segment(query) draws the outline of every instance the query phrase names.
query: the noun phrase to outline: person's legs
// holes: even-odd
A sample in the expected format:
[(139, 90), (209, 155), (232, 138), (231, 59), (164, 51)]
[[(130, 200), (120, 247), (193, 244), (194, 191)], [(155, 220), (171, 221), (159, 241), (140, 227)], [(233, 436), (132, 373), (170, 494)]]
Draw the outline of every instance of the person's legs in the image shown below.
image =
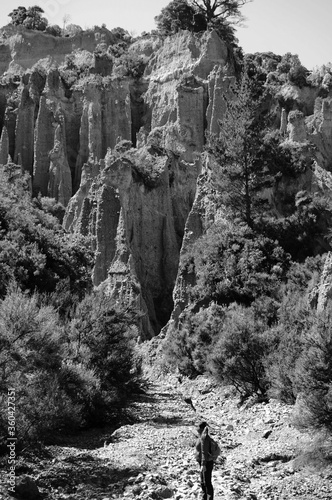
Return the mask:
[(204, 476), (205, 481), (206, 500), (213, 500), (214, 496), (214, 492), (212, 483), (212, 479), (213, 461), (207, 462), (206, 469)]
[(205, 475), (206, 473), (201, 470), (200, 472), (200, 476), (201, 486), (203, 494), (202, 496), (202, 500), (207, 500), (207, 492), (205, 482)]

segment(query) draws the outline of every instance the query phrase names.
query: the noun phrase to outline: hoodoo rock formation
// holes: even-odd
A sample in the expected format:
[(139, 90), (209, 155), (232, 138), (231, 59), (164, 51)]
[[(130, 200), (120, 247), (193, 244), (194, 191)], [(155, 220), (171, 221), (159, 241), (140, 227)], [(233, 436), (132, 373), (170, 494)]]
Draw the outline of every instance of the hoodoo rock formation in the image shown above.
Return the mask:
[[(107, 29), (84, 32), (73, 37), (62, 38), (21, 28), (8, 27), (2, 30), (0, 48), (0, 72), (4, 74), (0, 88), (0, 163), (5, 164), (9, 158), (31, 174), (33, 193), (54, 198), (66, 207), (64, 226), (67, 230), (91, 236), (95, 250), (94, 285), (103, 287), (112, 296), (135, 301), (145, 314), (142, 320), (145, 338), (158, 333), (172, 315), (176, 318), (186, 305), (186, 287), (193, 279), (178, 272), (180, 255), (204, 230), (217, 213), (206, 183), (209, 173), (209, 163), (202, 154), (207, 133), (216, 133), (235, 79), (234, 57), (231, 50), (213, 31), (198, 35), (184, 31), (162, 40), (155, 35), (137, 40), (130, 49), (144, 58), (145, 70), (141, 76), (116, 74), (107, 54), (107, 47), (117, 42)], [(324, 172), (332, 170), (332, 105), (329, 97), (317, 97), (317, 91), (309, 91), (310, 102), (306, 108), (300, 101), (304, 90), (295, 89), (289, 102), (290, 87), (287, 83), (288, 101), (285, 110), (282, 91), (276, 120), (286, 141), (302, 143), (311, 142), (317, 149), (317, 164)], [(89, 75), (82, 75), (69, 85), (60, 68), (74, 50), (76, 56), (88, 54), (93, 64)], [(302, 176), (300, 188), (309, 191), (323, 189), (314, 169)], [(278, 211), (277, 189), (270, 197)]]
[(50, 57), (53, 64), (60, 64), (64, 62), (67, 55), (76, 50), (85, 50), (93, 53), (100, 44), (104, 43), (108, 46), (116, 41), (110, 31), (105, 28), (99, 28), (96, 30), (89, 30), (81, 32), (69, 37), (56, 37), (50, 34), (25, 28), (22, 24), (18, 26), (8, 25), (0, 29), (1, 40), (0, 41), (0, 73), (2, 74), (8, 71), (21, 74), (26, 70), (31, 68), (40, 60)]

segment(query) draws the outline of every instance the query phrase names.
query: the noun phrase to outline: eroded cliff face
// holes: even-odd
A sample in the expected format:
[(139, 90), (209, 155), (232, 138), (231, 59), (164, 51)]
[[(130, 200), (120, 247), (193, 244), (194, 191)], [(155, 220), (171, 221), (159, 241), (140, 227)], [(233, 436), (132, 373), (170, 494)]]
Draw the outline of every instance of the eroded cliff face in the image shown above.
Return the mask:
[(8, 145), (0, 145), (0, 153), (6, 157), (6, 147), (14, 162), (22, 165), (24, 169), (33, 176), (33, 193), (53, 197), (67, 206), (70, 198), (80, 185), (82, 167), (88, 161), (98, 161), (105, 156), (107, 149), (113, 147), (119, 139), (131, 139), (131, 115), (129, 82), (125, 80), (112, 79), (105, 85), (99, 85), (92, 81), (83, 83), (68, 94), (57, 69), (52, 67), (44, 74), (37, 69), (24, 74), (11, 101), (7, 101), (7, 105), (3, 113), (3, 129), (7, 131)]
[(18, 26), (8, 25), (0, 29), (0, 74), (7, 72), (15, 74), (23, 74), (25, 70), (31, 68), (39, 61), (46, 58), (51, 58), (53, 64), (60, 64), (64, 62), (66, 55), (78, 49), (85, 50), (93, 53), (96, 48), (101, 44), (109, 45), (115, 41), (111, 32), (105, 28), (99, 28), (95, 30), (82, 31), (74, 36), (66, 37), (56, 37), (44, 32), (28, 29), (21, 25)]
[[(119, 77), (112, 73), (112, 66), (101, 56), (96, 68), (101, 74), (82, 78), (69, 88), (62, 78), (58, 66), (71, 51), (78, 48), (93, 52), (97, 46), (112, 43), (106, 33), (85, 35), (74, 39), (49, 40), (50, 35), (32, 35), (24, 30), (0, 45), (0, 68), (19, 68), (19, 78), (9, 80), (0, 87), (0, 163), (6, 163), (9, 158), (31, 174), (33, 193), (54, 198), (66, 207), (64, 225), (67, 230), (90, 236), (95, 253), (94, 284), (116, 299), (133, 302), (143, 311), (142, 324), (143, 337), (148, 338), (158, 333), (171, 317), (176, 320), (187, 305), (187, 287), (193, 284), (195, 277), (179, 269), (179, 258), (216, 218), (225, 216), (217, 208), (215, 193), (209, 191), (210, 160), (202, 154), (207, 133), (217, 133), (220, 119), (225, 111), (225, 99), (230, 97), (235, 79), (231, 54), (223, 41), (213, 32), (200, 36), (187, 32), (181, 32), (162, 41), (156, 37), (139, 41), (130, 48), (148, 61), (142, 78)], [(323, 174), (331, 170), (332, 154), (332, 112), (329, 98), (317, 98), (317, 91), (310, 91), (308, 107), (297, 106), (306, 91), (292, 89), (293, 109), (278, 110), (275, 121), (286, 141), (300, 144), (309, 141), (318, 148), (316, 168), (306, 172), (292, 185), (280, 181), (276, 189), (264, 193), (276, 211), (282, 211), (280, 191), (329, 189)], [(41, 58), (47, 58), (52, 52), (52, 57), (28, 70)], [(288, 87), (284, 92), (287, 97), (290, 91)]]
[(204, 136), (206, 128), (211, 126), (211, 112), (207, 117), (207, 106), (213, 107), (214, 103), (217, 98), (209, 84), (210, 80), (215, 81), (215, 71), (222, 72), (224, 77), (227, 72), (235, 73), (229, 58), (227, 46), (214, 32), (204, 34), (201, 38), (189, 32), (181, 32), (174, 36), (167, 38), (163, 45), (150, 61), (145, 73), (149, 80), (149, 86), (145, 96), (145, 100), (148, 110), (145, 119), (144, 126), (141, 131), (145, 136), (155, 129), (163, 128), (162, 141), (163, 146), (172, 150), (178, 150), (187, 161), (192, 161), (195, 152), (200, 152), (204, 143)]
[[(68, 205), (64, 223), (67, 228), (96, 236), (96, 263), (94, 271), (94, 284), (100, 286), (113, 296), (121, 296), (122, 300), (134, 300), (146, 314), (143, 320), (144, 336), (149, 337), (158, 333), (167, 322), (173, 310), (173, 300), (172, 295), (178, 271), (179, 257), (187, 220), (195, 198), (197, 180), (202, 168), (201, 155), (207, 125), (218, 119), (217, 106), (212, 103), (220, 97), (215, 84), (217, 73), (220, 83), (229, 71), (227, 47), (214, 33), (200, 39), (185, 31), (170, 39), (154, 54), (147, 66), (143, 81), (140, 85), (144, 90), (140, 126), (137, 126), (137, 101), (126, 99), (126, 92), (133, 96), (133, 89), (122, 82), (121, 94), (118, 89), (114, 92), (120, 105), (118, 138), (115, 132), (118, 123), (109, 119), (108, 131), (114, 135), (106, 155), (101, 142), (103, 135), (100, 127), (105, 127), (105, 120), (101, 120), (100, 104), (103, 100), (88, 88), (84, 95), (80, 140), (80, 151), (76, 165), (82, 165), (83, 173), (80, 187)], [(105, 99), (111, 109), (112, 96), (110, 92)], [(132, 148), (123, 139), (130, 139), (138, 147)], [(126, 102), (130, 107), (135, 126), (130, 121), (130, 110), (125, 107)], [(214, 86), (208, 83), (213, 78)], [(110, 117), (111, 113), (106, 113), (105, 117)], [(105, 156), (104, 162), (98, 161)], [(124, 128), (125, 122), (129, 128)]]
[[(332, 193), (332, 100), (331, 91), (326, 98), (318, 97), (318, 92), (316, 88), (302, 89), (294, 87), (291, 93), (293, 99), (291, 108), (288, 112), (283, 108), (277, 109), (276, 127), (284, 137), (285, 144), (300, 147), (312, 162), (311, 168), (307, 168), (292, 178), (283, 175), (270, 187), (263, 189), (260, 193), (261, 198), (268, 200), (271, 212), (280, 217), (287, 215), (285, 199), (294, 199), (297, 193), (301, 191), (312, 195), (318, 193), (330, 197)], [(218, 219), (227, 220), (227, 215), (220, 208), (217, 193), (211, 189), (211, 163), (213, 159), (207, 156), (203, 162), (201, 172), (197, 179), (195, 199), (191, 210), (186, 221), (185, 232), (181, 249), (179, 270), (173, 294), (174, 306), (170, 320), (177, 325), (182, 312), (187, 308), (193, 306), (189, 299), (188, 289), (196, 285), (196, 275), (191, 266), (181, 266), (181, 256), (187, 254), (192, 244), (205, 233), (209, 226)], [(220, 66), (211, 73), (208, 81), (209, 101), (206, 115), (207, 131), (213, 133), (218, 133), (218, 122), (225, 108), (225, 98), (231, 97), (231, 88), (234, 78)], [(328, 251), (322, 275), (317, 285), (309, 298), (310, 304), (322, 312), (331, 303), (332, 291), (332, 259), (328, 244), (321, 239), (317, 244), (317, 254)], [(288, 83), (279, 93), (279, 98), (286, 95), (290, 96), (290, 87)]]

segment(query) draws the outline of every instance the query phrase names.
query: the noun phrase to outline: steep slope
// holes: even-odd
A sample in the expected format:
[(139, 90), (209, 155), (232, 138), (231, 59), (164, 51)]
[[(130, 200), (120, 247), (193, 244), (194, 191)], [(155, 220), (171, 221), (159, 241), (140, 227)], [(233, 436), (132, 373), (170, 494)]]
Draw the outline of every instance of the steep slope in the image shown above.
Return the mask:
[[(115, 70), (109, 51), (118, 41), (113, 33), (100, 29), (67, 38), (60, 38), (19, 28), (6, 27), (2, 32), (2, 71), (6, 71), (0, 89), (0, 157), (3, 164), (9, 158), (31, 174), (34, 194), (53, 197), (67, 207), (64, 222), (66, 229), (91, 236), (95, 252), (94, 285), (103, 286), (110, 294), (135, 301), (145, 314), (142, 320), (144, 338), (159, 333), (174, 311), (173, 318), (177, 318), (187, 303), (186, 290), (195, 280), (194, 276), (184, 276), (179, 264), (180, 252), (185, 253), (189, 245), (203, 234), (207, 226), (219, 215), (213, 193), (209, 191), (210, 161), (203, 154), (206, 133), (216, 133), (235, 79), (234, 55), (214, 31), (197, 34), (184, 31), (162, 40), (158, 36), (144, 37), (133, 43), (128, 50), (134, 69), (138, 62), (146, 67), (142, 76), (124, 69), (124, 61)], [(316, 167), (308, 169), (292, 180), (282, 176), (276, 185), (261, 193), (271, 202), (271, 209), (282, 215), (284, 199), (300, 190), (330, 192), (329, 182), (321, 178), (330, 176), (332, 156), (330, 91), (311, 86), (298, 87), (291, 83), (269, 85), (272, 76), (267, 75), (265, 84), (271, 87), (265, 110), (271, 114), (274, 129), (280, 128), (286, 142), (294, 144), (312, 143), (316, 148)], [(81, 74), (71, 72), (78, 59), (81, 65)], [(71, 53), (70, 62), (65, 57)]]
[(63, 63), (67, 55), (76, 50), (85, 50), (92, 53), (102, 44), (110, 45), (116, 41), (116, 37), (110, 31), (105, 28), (94, 29), (83, 31), (73, 36), (63, 37), (56, 37), (47, 33), (35, 30), (27, 29), (22, 25), (14, 26), (9, 24), (0, 29), (0, 74), (7, 72), (15, 74), (23, 74), (25, 70), (29, 69), (33, 66), (40, 60), (50, 57), (53, 64), (59, 64)]

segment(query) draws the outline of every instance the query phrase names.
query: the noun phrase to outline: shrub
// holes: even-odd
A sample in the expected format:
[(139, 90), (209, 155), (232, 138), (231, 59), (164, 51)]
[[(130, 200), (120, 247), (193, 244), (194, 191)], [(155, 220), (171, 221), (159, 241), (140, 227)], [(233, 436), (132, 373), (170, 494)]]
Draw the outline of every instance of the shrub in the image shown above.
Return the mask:
[[(0, 301), (0, 393), (5, 394), (9, 386), (15, 389), (17, 413), (17, 436), (22, 444), (28, 441), (50, 441), (56, 439), (61, 435), (85, 426), (103, 424), (118, 416), (126, 407), (133, 393), (141, 389), (141, 376), (140, 361), (135, 352), (136, 323), (139, 316), (134, 310), (109, 304), (109, 299), (101, 293), (95, 293), (86, 297), (78, 306), (71, 322), (63, 322), (53, 307), (44, 305), (43, 298), (37, 295), (30, 296), (13, 287), (4, 300)], [(5, 404), (0, 413), (0, 430), (6, 435), (6, 424)]]
[(233, 385), (243, 398), (255, 394), (266, 397), (269, 386), (268, 379), (266, 375), (264, 362), (269, 352), (273, 347), (271, 340), (266, 333), (267, 327), (265, 322), (254, 317), (253, 310), (233, 304), (227, 311), (219, 335), (219, 339), (213, 347), (213, 356), (211, 364), (211, 368), (213, 373), (221, 382)]
[(305, 337), (304, 348), (298, 361), (296, 373), (296, 382), (298, 390), (300, 394), (299, 405), (301, 411), (297, 416), (296, 422), (299, 427), (320, 430), (320, 429), (327, 430), (330, 434), (332, 431), (332, 318), (330, 313), (326, 313), (322, 315), (317, 314), (313, 320), (311, 328)]
[(63, 32), (63, 36), (72, 37), (73, 37), (82, 33), (83, 31), (83, 29), (78, 25), (72, 24), (70, 24), (66, 26)]
[(287, 74), (289, 73), (291, 69), (301, 66), (301, 63), (299, 58), (298, 55), (297, 55), (289, 52), (282, 56), (281, 60), (277, 66), (277, 71), (281, 74)]
[(303, 343), (303, 336), (308, 324), (310, 315), (310, 311), (303, 300), (302, 295), (293, 291), (293, 293), (286, 294), (282, 305), (279, 312), (279, 323), (271, 330), (271, 336), (274, 340), (275, 344), (275, 348), (269, 355), (266, 361), (266, 368), (270, 385), (269, 394), (274, 397), (286, 403), (295, 403), (298, 391), (296, 384), (296, 366), (304, 348)]
[[(12, 289), (0, 304), (0, 369), (1, 373), (0, 386), (2, 395), (6, 392), (8, 387), (15, 389), (16, 409), (16, 425), (17, 437), (21, 443), (33, 440), (48, 439), (52, 434), (78, 426), (81, 422), (80, 409), (68, 396), (61, 380), (62, 364), (65, 342), (64, 332), (60, 325), (59, 318), (55, 310), (48, 306), (40, 306), (38, 296), (34, 295), (30, 297), (17, 289)], [(2, 411), (1, 421), (3, 426), (5, 419)]]
[(23, 22), (23, 26), (29, 29), (41, 31), (45, 31), (48, 22), (46, 18), (43, 17), (37, 18), (32, 17), (28, 16)]
[(275, 241), (260, 235), (245, 225), (233, 226), (218, 223), (213, 225), (191, 248), (184, 257), (181, 266), (185, 272), (188, 267), (193, 266), (196, 277), (196, 284), (190, 291), (191, 300), (200, 304), (208, 303), (214, 301), (220, 304), (229, 304), (235, 301), (249, 306), (257, 298), (264, 295), (273, 297), (277, 294), (281, 282), (285, 277), (285, 273), (289, 264), (289, 258)]
[(111, 29), (109, 33), (110, 33), (111, 38), (119, 42), (122, 41), (129, 45), (130, 41), (131, 43), (132, 37), (129, 32), (120, 27), (116, 27), (116, 28)]
[(174, 0), (167, 5), (167, 6), (163, 8), (159, 16), (154, 17), (156, 22), (158, 31), (163, 35), (172, 35), (180, 30), (197, 31), (202, 31), (207, 29), (207, 23), (203, 15), (198, 13), (186, 0)]
[(9, 15), (12, 19), (11, 23), (14, 25), (22, 25), (29, 29), (44, 31), (49, 23), (46, 18), (42, 17), (44, 10), (38, 6), (32, 6), (27, 9), (21, 6), (12, 11)]
[[(92, 256), (88, 240), (66, 233), (56, 218), (43, 210), (43, 204), (41, 200), (31, 201), (28, 189), (29, 181), (27, 176), (16, 176), (10, 167), (9, 171), (0, 173), (0, 226), (2, 230), (0, 240), (0, 297), (5, 295), (7, 284), (14, 279), (23, 291), (24, 290), (53, 293), (62, 280), (67, 280), (71, 292), (80, 296), (91, 286), (91, 279), (90, 275)], [(50, 203), (47, 208), (50, 212)]]
[[(288, 177), (294, 178), (312, 167), (313, 159), (315, 148), (310, 144), (306, 143), (302, 144), (298, 143), (285, 142), (283, 137), (281, 137), (278, 131), (268, 131), (262, 138), (260, 146), (257, 155), (257, 161), (266, 165), (269, 173), (277, 177), (281, 174)], [(300, 112), (294, 111), (289, 114), (295, 116)]]
[(71, 358), (74, 365), (78, 365), (83, 372), (93, 373), (98, 380), (98, 390), (93, 386), (93, 393), (89, 395), (90, 403), (85, 409), (87, 421), (97, 423), (104, 423), (115, 413), (116, 407), (124, 405), (133, 392), (139, 390), (141, 381), (140, 374), (140, 361), (135, 355), (134, 347), (137, 334), (137, 325), (140, 315), (132, 308), (124, 309), (114, 303), (100, 291), (87, 296), (78, 306), (70, 327)]
[(220, 38), (227, 43), (236, 48), (238, 44), (238, 40), (235, 36), (235, 27), (221, 19), (215, 19), (210, 25), (217, 33)]
[(288, 76), (289, 81), (293, 84), (301, 88), (307, 85), (307, 80), (309, 73), (309, 71), (302, 65), (300, 65), (290, 69)]
[(146, 61), (144, 57), (133, 53), (123, 53), (122, 55), (114, 60), (114, 72), (116, 76), (129, 76), (138, 79), (143, 75), (146, 65)]
[(36, 200), (33, 202), (37, 205), (36, 206), (41, 208), (44, 212), (51, 214), (53, 216), (62, 224), (63, 219), (65, 214), (65, 208), (61, 203), (57, 202), (54, 198), (45, 197), (41, 197)]
[(61, 26), (55, 25), (48, 25), (45, 30), (48, 33), (54, 36), (58, 37), (62, 35), (62, 31), (60, 27)]
[(207, 371), (210, 363), (213, 346), (222, 328), (222, 324), (225, 313), (224, 308), (215, 304), (211, 304), (210, 306), (195, 313), (189, 309), (181, 315), (179, 327), (170, 328), (163, 346), (164, 358), (166, 365), (172, 366), (176, 366), (179, 372), (190, 377), (194, 377)]
[[(265, 217), (261, 219), (259, 226), (262, 232), (272, 239), (277, 239), (284, 250), (290, 254), (295, 261), (302, 262), (309, 256), (314, 256), (323, 254), (330, 247), (330, 243), (327, 228), (330, 224), (332, 209), (330, 200), (326, 197), (318, 193), (310, 194), (305, 191), (300, 191), (284, 201), (284, 210), (286, 209), (286, 217), (276, 219)], [(288, 207), (285, 205), (288, 201)]]
[(274, 338), (275, 348), (269, 356), (266, 362), (266, 366), (270, 383), (270, 394), (286, 403), (294, 403), (298, 395), (297, 374), (297, 365), (305, 348), (305, 339), (311, 329), (315, 313), (309, 305), (308, 297), (312, 296), (312, 291), (315, 291), (318, 280), (322, 270), (323, 260), (319, 257), (314, 258), (310, 257), (303, 263), (293, 263), (288, 272), (286, 284), (282, 288), (282, 300), (278, 313), (278, 322), (274, 325), (270, 334)]
[(313, 69), (307, 79), (308, 84), (314, 87), (321, 87), (327, 90), (331, 87), (332, 75), (332, 64), (328, 63), (327, 65), (322, 65), (321, 67), (317, 67)]

